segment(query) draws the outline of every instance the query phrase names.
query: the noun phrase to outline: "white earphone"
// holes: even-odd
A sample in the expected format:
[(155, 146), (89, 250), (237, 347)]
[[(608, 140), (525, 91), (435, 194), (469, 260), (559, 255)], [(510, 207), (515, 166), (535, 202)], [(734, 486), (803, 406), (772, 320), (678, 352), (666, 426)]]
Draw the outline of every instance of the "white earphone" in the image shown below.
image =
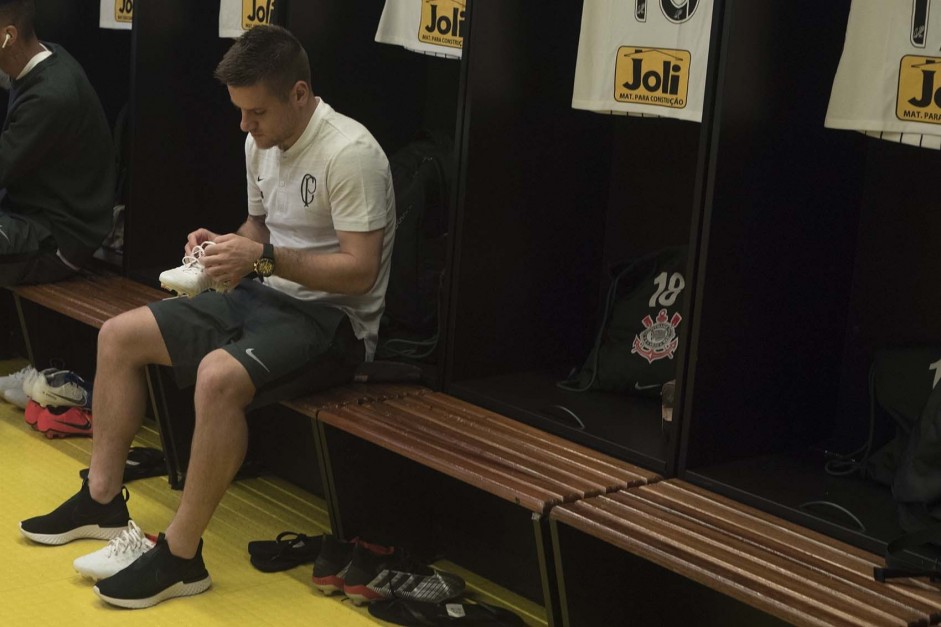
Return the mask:
[(10, 33), (6, 33), (4, 40), (2, 45), (0, 45), (0, 49), (5, 49), (9, 41), (11, 36)]

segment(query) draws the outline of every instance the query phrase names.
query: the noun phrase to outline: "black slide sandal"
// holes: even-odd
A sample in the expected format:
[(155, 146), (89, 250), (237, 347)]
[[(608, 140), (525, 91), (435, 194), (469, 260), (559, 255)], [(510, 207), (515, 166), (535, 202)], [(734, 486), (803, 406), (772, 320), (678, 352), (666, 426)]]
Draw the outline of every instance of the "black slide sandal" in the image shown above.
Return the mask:
[[(138, 479), (167, 475), (168, 472), (163, 452), (157, 449), (144, 447), (131, 447), (125, 465), (123, 479), (125, 483)], [(89, 469), (85, 468), (79, 471), (79, 475), (83, 480), (87, 479)]]
[(277, 572), (315, 561), (320, 552), (322, 541), (322, 535), (312, 536), (290, 531), (286, 531), (279, 534), (275, 541), (253, 541), (248, 543), (248, 549), (252, 565), (259, 570), (265, 572)]

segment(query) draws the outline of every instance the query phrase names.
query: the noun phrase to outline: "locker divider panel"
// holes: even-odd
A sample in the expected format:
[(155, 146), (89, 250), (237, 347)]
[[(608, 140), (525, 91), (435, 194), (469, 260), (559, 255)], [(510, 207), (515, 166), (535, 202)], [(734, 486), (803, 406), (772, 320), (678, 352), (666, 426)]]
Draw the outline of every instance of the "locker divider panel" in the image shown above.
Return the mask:
[(659, 400), (609, 393), (576, 393), (560, 390), (555, 384), (583, 364), (595, 340), (613, 265), (669, 246), (689, 243), (699, 165), (701, 125), (685, 122), (603, 115), (571, 108), (581, 15), (581, 2), (542, 11), (530, 3), (477, 1), (472, 7), (465, 56), (466, 118), (463, 125), (461, 194), (457, 204), (457, 241), (451, 291), (447, 390), (473, 402), (620, 457), (663, 471), (674, 456), (675, 433), (661, 424)]
[[(310, 57), (314, 92), (339, 112), (363, 123), (376, 138), (388, 157), (426, 131), (448, 137), (457, 144), (461, 60), (444, 59), (408, 51), (401, 47), (373, 41), (384, 4), (381, 0), (365, 2), (310, 1), (290, 2), (283, 13), (286, 26), (301, 40)], [(438, 328), (439, 340), (432, 355), (414, 362), (423, 368), (423, 379), (427, 385), (440, 386), (444, 325), (441, 321)], [(453, 198), (448, 200), (447, 221), (452, 222)], [(446, 307), (444, 287), (438, 307)], [(452, 197), (458, 176), (453, 173)], [(397, 208), (399, 220), (402, 216), (402, 208)], [(443, 312), (438, 319), (445, 320)]]
[[(36, 4), (36, 33), (41, 40), (61, 45), (79, 62), (100, 99), (110, 127), (113, 133), (121, 110), (130, 105), (131, 49), (132, 32), (99, 28), (99, 0), (45, 0)], [(109, 251), (101, 255), (110, 270), (123, 272), (123, 256)], [(7, 108), (6, 97), (0, 99), (0, 120), (5, 119)], [(125, 146), (127, 141), (127, 129), (125, 129)]]
[(180, 0), (137, 0), (134, 14), (131, 124), (132, 133), (130, 197), (126, 216), (126, 265), (128, 276), (154, 285), (161, 271), (179, 265), (187, 234), (201, 226), (219, 233), (233, 232), (244, 222), (247, 210), (244, 156), (245, 135), (239, 128), (239, 113), (229, 101), (227, 90), (212, 77), (215, 68), (232, 41), (218, 37), (218, 3), (197, 3)]
[(36, 3), (36, 32), (40, 39), (62, 45), (82, 66), (92, 85), (98, 94), (110, 124), (114, 123), (118, 113), (130, 97), (130, 64), (131, 32), (99, 28), (99, 0), (43, 0)]
[[(704, 245), (696, 295), (695, 358), (690, 362), (680, 459), (681, 477), (875, 552), (900, 533), (890, 489), (856, 475), (837, 477), (826, 474), (824, 464), (833, 454), (851, 452), (866, 441), (868, 422), (867, 374), (874, 348), (930, 341), (941, 334), (936, 314), (940, 299), (928, 286), (939, 255), (934, 244), (941, 229), (937, 200), (924, 184), (940, 165), (937, 152), (878, 141), (853, 132), (825, 129), (823, 125), (833, 79), (842, 50), (850, 0), (815, 6), (813, 20), (802, 7), (767, 1), (726, 0), (727, 35), (724, 39), (714, 138), (716, 148), (708, 173), (711, 192), (704, 220)], [(864, 531), (839, 508), (847, 510), (863, 523)]]

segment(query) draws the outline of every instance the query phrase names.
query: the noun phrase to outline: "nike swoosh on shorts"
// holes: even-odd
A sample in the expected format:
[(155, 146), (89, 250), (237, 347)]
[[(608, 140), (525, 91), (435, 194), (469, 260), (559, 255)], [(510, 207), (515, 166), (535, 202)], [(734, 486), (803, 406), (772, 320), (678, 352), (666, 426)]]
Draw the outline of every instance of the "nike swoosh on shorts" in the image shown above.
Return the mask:
[(248, 356), (262, 366), (266, 371), (270, 373), (270, 369), (261, 361), (261, 359), (254, 354), (254, 348), (249, 348), (244, 351)]

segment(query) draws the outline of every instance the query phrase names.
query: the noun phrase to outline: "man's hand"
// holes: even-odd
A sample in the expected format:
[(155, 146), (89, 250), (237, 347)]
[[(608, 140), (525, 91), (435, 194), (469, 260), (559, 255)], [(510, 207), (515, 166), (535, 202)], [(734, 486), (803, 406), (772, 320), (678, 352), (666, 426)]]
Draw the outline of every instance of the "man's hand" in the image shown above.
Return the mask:
[(192, 232), (188, 235), (185, 251), (185, 255), (192, 255), (193, 248), (198, 245), (201, 245), (207, 241), (214, 241), (220, 236), (204, 228), (200, 228)]
[(212, 237), (216, 245), (207, 247), (201, 261), (207, 274), (215, 280), (233, 286), (244, 277), (253, 271), (255, 261), (263, 254), (263, 244), (243, 236), (231, 234)]

